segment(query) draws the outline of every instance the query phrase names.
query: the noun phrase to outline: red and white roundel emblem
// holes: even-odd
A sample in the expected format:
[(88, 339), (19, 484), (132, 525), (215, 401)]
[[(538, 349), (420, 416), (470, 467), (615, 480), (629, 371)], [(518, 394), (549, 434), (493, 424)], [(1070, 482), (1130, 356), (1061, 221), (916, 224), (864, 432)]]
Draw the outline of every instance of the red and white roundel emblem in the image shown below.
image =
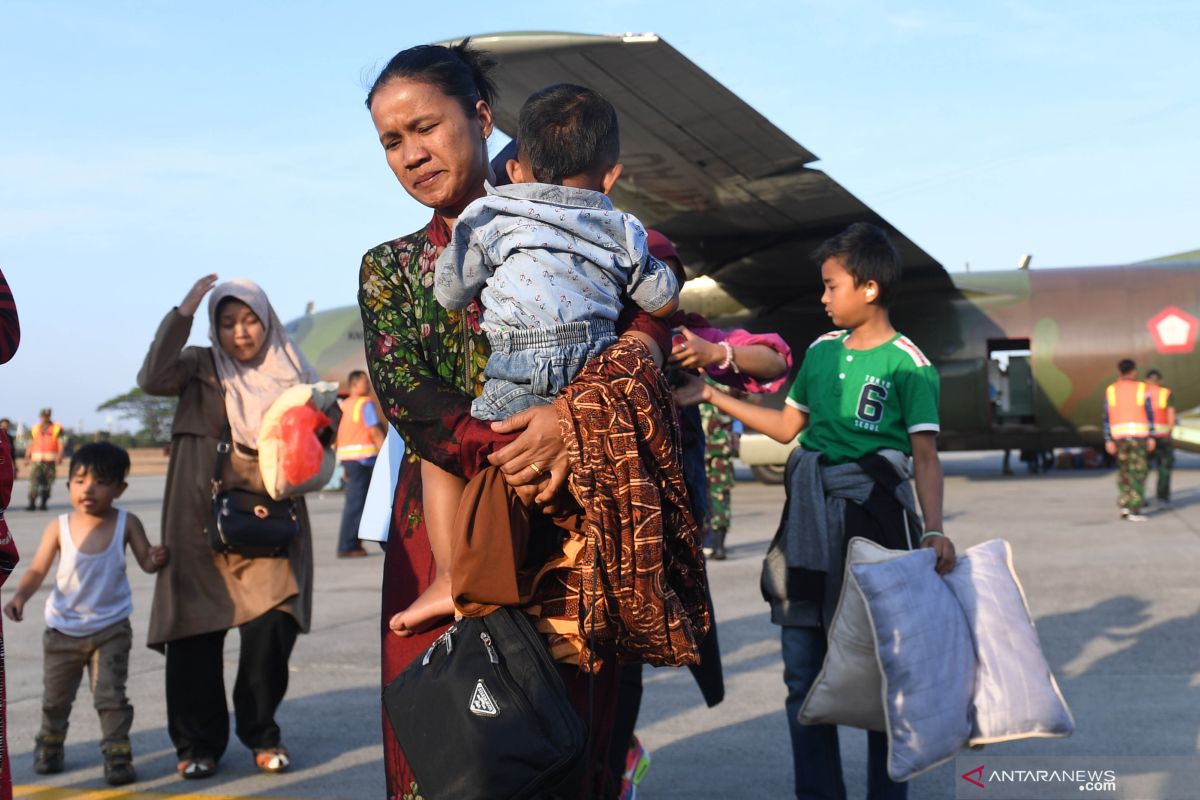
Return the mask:
[(1200, 320), (1178, 307), (1168, 306), (1148, 321), (1147, 327), (1153, 339), (1158, 352), (1165, 354), (1191, 353), (1194, 348), (1200, 324)]

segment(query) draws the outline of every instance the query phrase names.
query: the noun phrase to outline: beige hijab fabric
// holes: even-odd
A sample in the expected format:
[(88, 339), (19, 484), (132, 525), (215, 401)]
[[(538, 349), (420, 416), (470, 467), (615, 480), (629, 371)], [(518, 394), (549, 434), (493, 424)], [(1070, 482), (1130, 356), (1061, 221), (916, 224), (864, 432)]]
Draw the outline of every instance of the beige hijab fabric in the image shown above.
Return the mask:
[[(290, 386), (319, 381), (318, 374), (287, 334), (264, 292), (257, 284), (245, 279), (234, 279), (218, 285), (209, 297), (208, 310), (210, 325), (209, 335), (217, 373), (223, 387), (226, 410), (233, 441), (257, 450), (257, 439), (263, 416), (277, 397)], [(221, 347), (218, 332), (217, 309), (224, 298), (233, 298), (247, 304), (263, 323), (265, 337), (262, 349), (251, 361), (241, 362), (231, 356)]]

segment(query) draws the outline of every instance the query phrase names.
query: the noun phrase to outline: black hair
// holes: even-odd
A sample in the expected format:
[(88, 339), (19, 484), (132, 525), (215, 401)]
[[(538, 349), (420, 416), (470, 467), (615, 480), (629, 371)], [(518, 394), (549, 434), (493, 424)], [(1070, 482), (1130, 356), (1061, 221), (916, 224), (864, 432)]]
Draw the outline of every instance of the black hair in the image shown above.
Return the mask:
[(879, 286), (879, 292), (875, 300), (880, 307), (887, 308), (901, 279), (902, 267), (899, 255), (884, 231), (875, 225), (860, 222), (851, 225), (843, 231), (822, 243), (812, 255), (818, 266), (831, 258), (837, 258), (842, 261), (846, 270), (852, 277), (856, 287), (872, 280)]
[(387, 64), (373, 82), (364, 103), (370, 111), (376, 92), (385, 85), (396, 79), (413, 79), (432, 84), (445, 95), (458, 100), (468, 117), (475, 117), (477, 101), (482, 100), (491, 106), (497, 93), (495, 84), (490, 74), (498, 63), (488, 52), (471, 48), (469, 37), (449, 47), (441, 45), (420, 45), (398, 52)]
[(561, 184), (565, 178), (590, 173), (616, 164), (621, 151), (617, 111), (603, 96), (588, 88), (570, 84), (556, 84), (536, 92), (527, 99), (520, 112), (518, 127), (518, 142), (529, 161), (536, 181), (549, 184)]
[(68, 475), (69, 478), (75, 476), (78, 471), (87, 471), (98, 480), (109, 483), (118, 483), (124, 481), (130, 469), (130, 457), (125, 449), (106, 441), (86, 444), (77, 449), (71, 458)]
[(357, 380), (364, 377), (367, 377), (367, 371), (357, 369), (350, 372), (347, 378), (347, 386), (351, 385)]
[(1157, 369), (1150, 369), (1145, 373), (1145, 377), (1149, 379), (1157, 379), (1161, 380), (1163, 377), (1162, 373)]
[(1134, 360), (1126, 358), (1119, 361), (1117, 367), (1119, 374), (1124, 375), (1128, 373), (1136, 371), (1137, 367)]
[[(227, 295), (219, 301), (215, 310), (214, 317), (219, 324), (222, 313), (230, 304), (235, 302), (247, 307), (257, 316), (253, 309), (244, 300), (232, 295)], [(265, 321), (263, 321), (265, 326)]]

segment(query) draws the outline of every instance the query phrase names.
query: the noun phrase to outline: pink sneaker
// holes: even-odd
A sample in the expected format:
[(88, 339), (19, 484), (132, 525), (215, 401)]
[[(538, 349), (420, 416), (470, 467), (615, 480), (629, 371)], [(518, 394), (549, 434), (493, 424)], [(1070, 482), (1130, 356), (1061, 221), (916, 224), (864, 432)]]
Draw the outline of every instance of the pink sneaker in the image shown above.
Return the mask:
[(649, 753), (642, 745), (635, 735), (626, 754), (625, 770), (622, 779), (619, 800), (635, 800), (638, 785), (642, 782), (651, 764), (651, 759)]

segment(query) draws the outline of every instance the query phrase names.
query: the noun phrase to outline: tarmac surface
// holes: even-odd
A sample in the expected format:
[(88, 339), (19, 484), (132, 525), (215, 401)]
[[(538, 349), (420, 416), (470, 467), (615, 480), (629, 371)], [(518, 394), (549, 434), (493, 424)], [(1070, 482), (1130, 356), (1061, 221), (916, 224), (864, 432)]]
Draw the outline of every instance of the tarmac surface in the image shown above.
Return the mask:
[[(1073, 712), (1078, 731), (1066, 740), (1031, 740), (987, 747), (985, 756), (1181, 756), (1196, 760), (1200, 719), (1200, 457), (1181, 455), (1172, 508), (1155, 510), (1146, 524), (1122, 523), (1116, 513), (1114, 475), (1108, 471), (1052, 471), (1044, 476), (1001, 476), (998, 454), (955, 454), (946, 457), (946, 528), (960, 550), (995, 537), (1008, 538), (1049, 661)], [(379, 710), (379, 589), (383, 559), (375, 548), (370, 559), (336, 560), (333, 554), (342, 499), (336, 492), (310, 496), (316, 558), (313, 630), (294, 648), (290, 689), (278, 716), (295, 767), (283, 776), (257, 773), (250, 754), (234, 737), (215, 777), (198, 783), (178, 779), (165, 721), (162, 656), (137, 643), (133, 649), (129, 692), (136, 714), (132, 739), (140, 782), (116, 791), (103, 784), (97, 720), (86, 687), (79, 691), (67, 744), (66, 773), (38, 777), (31, 770), (33, 738), (40, 718), (42, 608), (48, 588), (30, 600), (23, 624), (5, 620), (9, 742), (17, 797), (57, 800), (61, 798), (383, 798)], [(725, 703), (707, 710), (687, 670), (647, 670), (645, 699), (637, 731), (654, 759), (638, 798), (785, 798), (791, 796), (791, 769), (778, 634), (757, 589), (761, 558), (778, 522), (784, 490), (742, 479), (735, 488), (729, 560), (709, 564), (727, 684)], [(163, 477), (133, 477), (121, 505), (141, 517), (153, 542), (158, 538)], [(1149, 758), (1140, 782), (1123, 797), (1200, 798), (1200, 786), (1158, 769)], [(8, 518), (26, 562), (51, 514), (21, 511), (28, 484), (19, 481)], [(865, 796), (865, 735), (843, 728), (842, 749), (849, 797)], [(960, 773), (952, 762), (912, 781), (912, 798), (954, 798)], [(154, 582), (130, 557), (135, 642), (144, 641)], [(236, 665), (237, 635), (228, 636), (226, 651), (227, 687)], [(61, 480), (51, 501), (51, 513), (68, 509)], [(3, 590), (8, 600), (24, 562)]]

